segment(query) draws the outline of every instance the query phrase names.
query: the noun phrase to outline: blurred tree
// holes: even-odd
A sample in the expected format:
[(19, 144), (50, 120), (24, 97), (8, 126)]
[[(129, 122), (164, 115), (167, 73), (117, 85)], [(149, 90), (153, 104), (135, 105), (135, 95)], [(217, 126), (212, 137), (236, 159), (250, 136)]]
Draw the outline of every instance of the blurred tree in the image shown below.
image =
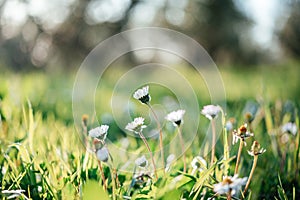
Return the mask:
[(110, 21), (98, 22), (90, 22), (86, 19), (87, 11), (87, 7), (94, 1), (86, 0), (82, 0), (77, 3), (73, 9), (73, 11), (60, 27), (53, 34), (53, 42), (55, 46), (59, 51), (57, 55), (61, 57), (61, 61), (66, 67), (73, 68), (80, 62), (78, 61), (82, 62), (86, 55), (101, 41), (111, 36), (121, 32), (126, 25), (131, 11), (137, 3), (138, 1), (135, 0), (131, 1), (129, 5), (127, 5), (123, 12), (124, 12), (123, 16), (119, 20), (111, 22)]
[[(68, 69), (72, 69), (78, 66), (89, 52), (101, 41), (128, 28), (136, 27), (132, 18), (138, 18), (133, 13), (141, 13), (150, 18), (149, 12), (144, 8), (153, 8), (155, 16), (149, 26), (153, 25), (167, 27), (181, 31), (191, 36), (202, 44), (214, 60), (221, 62), (228, 62), (252, 64), (260, 60), (263, 54), (251, 42), (249, 34), (249, 29), (251, 22), (236, 6), (233, 0), (200, 0), (196, 1), (188, 0), (173, 0), (151, 1), (129, 0), (63, 0), (60, 2), (46, 3), (36, 11), (32, 12), (36, 7), (33, 2), (38, 3), (34, 0), (28, 1), (14, 0), (15, 4), (8, 0), (4, 0), (0, 6), (9, 7), (22, 5), (26, 18), (22, 24), (15, 27), (10, 23), (10, 19), (3, 20), (5, 13), (8, 9), (1, 9), (0, 14), (2, 22), (0, 28), (1, 33), (0, 40), (0, 59), (7, 65), (17, 70), (24, 69), (35, 69), (35, 67), (52, 66), (59, 67), (63, 66)], [(129, 60), (133, 58), (128, 55)]]
[(296, 1), (290, 5), (290, 11), (291, 9), (290, 15), (283, 28), (279, 33), (279, 37), (281, 44), (284, 48), (287, 53), (291, 56), (299, 59), (300, 57), (300, 2)]
[(220, 1), (216, 0), (201, 0), (199, 1), (191, 1), (188, 10), (190, 14), (189, 20), (192, 21), (186, 29), (196, 40), (200, 42), (213, 58), (216, 62), (238, 63), (247, 64), (256, 64), (261, 58), (262, 52), (253, 44), (249, 34), (250, 27), (252, 26), (252, 21), (248, 18), (237, 7), (233, 0), (224, 0)]

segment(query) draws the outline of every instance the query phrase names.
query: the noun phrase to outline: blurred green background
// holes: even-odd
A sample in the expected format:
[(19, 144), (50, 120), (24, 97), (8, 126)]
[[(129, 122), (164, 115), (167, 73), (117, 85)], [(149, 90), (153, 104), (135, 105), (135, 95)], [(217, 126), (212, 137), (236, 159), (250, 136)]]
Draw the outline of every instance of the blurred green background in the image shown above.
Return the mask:
[[(153, 26), (168, 28), (179, 31), (198, 41), (207, 51), (216, 63), (221, 67), (247, 68), (262, 64), (276, 65), (290, 59), (298, 60), (300, 55), (299, 41), (299, 1), (266, 0), (262, 2), (258, 0), (243, 1), (239, 0), (225, 0), (221, 1), (213, 0), (154, 0), (150, 1), (144, 0), (67, 0), (57, 1), (35, 0), (2, 0), (0, 4), (0, 16), (1, 20), (0, 31), (0, 70), (12, 70), (17, 72), (40, 71), (46, 72), (76, 70), (87, 55), (98, 43), (122, 31), (134, 28)], [(134, 66), (141, 58), (136, 55), (125, 57), (123, 65)]]

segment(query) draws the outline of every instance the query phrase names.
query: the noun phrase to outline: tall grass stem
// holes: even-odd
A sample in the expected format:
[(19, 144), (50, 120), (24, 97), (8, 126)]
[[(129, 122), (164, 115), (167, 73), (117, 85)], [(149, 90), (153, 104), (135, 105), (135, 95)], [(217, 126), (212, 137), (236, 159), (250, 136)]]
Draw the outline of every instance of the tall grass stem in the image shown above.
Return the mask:
[[(157, 125), (157, 127), (159, 130), (159, 141), (161, 156), (162, 161), (162, 165), (163, 169), (166, 167), (165, 166), (164, 154), (163, 143), (163, 136), (161, 126), (157, 116), (155, 112), (150, 103), (147, 104), (151, 111), (153, 115)], [(164, 171), (165, 174), (165, 170), (162, 170)]]
[(146, 139), (142, 133), (143, 132), (138, 132), (139, 136), (141, 137), (143, 141), (146, 146), (147, 149), (150, 154), (151, 158), (151, 161), (153, 166), (156, 179), (158, 179), (156, 167), (153, 156), (152, 152)]
[(256, 168), (258, 157), (258, 155), (254, 155), (254, 158), (252, 168), (247, 182), (243, 193), (245, 195), (250, 184), (252, 177), (254, 173), (255, 168)]
[(211, 166), (213, 165), (215, 156), (215, 152), (216, 136), (215, 121), (214, 117), (213, 119), (211, 119), (212, 135), (212, 144), (211, 159)]
[(186, 159), (185, 150), (184, 143), (182, 135), (182, 132), (179, 126), (178, 125), (178, 129), (179, 137), (181, 145), (183, 157), (184, 168), (183, 172), (186, 173)]
[(242, 150), (244, 142), (243, 138), (242, 140), (241, 138), (240, 141), (238, 152), (237, 159), (236, 163), (235, 170), (234, 174), (237, 174), (238, 173), (238, 169), (241, 155)]

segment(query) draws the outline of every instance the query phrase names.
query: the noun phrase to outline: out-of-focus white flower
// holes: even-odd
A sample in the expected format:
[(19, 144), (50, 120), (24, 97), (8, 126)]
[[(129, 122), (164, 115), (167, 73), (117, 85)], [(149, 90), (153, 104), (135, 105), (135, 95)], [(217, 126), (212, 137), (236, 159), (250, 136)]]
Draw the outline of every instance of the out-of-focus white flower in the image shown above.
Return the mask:
[(42, 177), (41, 174), (37, 173), (35, 173), (36, 182), (38, 183), (42, 181)]
[(135, 160), (135, 164), (140, 167), (142, 168), (146, 168), (148, 166), (148, 162), (145, 156), (144, 155), (140, 157)]
[(262, 154), (267, 150), (263, 148), (260, 148), (260, 144), (256, 141), (254, 141), (251, 147), (251, 150), (249, 151), (248, 152), (249, 155), (254, 156)]
[(2, 175), (4, 176), (6, 174), (7, 170), (7, 169), (4, 165), (1, 170)]
[(234, 127), (236, 122), (235, 118), (228, 118), (230, 119), (226, 122), (225, 127), (227, 131), (228, 133), (228, 131), (232, 131)]
[(195, 159), (194, 157), (191, 163), (193, 169), (192, 174), (193, 174), (198, 170), (200, 172), (204, 171), (203, 170), (207, 168), (207, 163), (205, 159), (200, 156), (196, 156)]
[(38, 186), (37, 188), (38, 192), (40, 192), (41, 193), (43, 189), (42, 186)]
[(175, 159), (175, 155), (174, 154), (170, 154), (167, 158), (166, 161), (166, 165), (165, 170), (167, 173), (170, 169), (172, 163)]
[(297, 134), (298, 130), (297, 125), (295, 123), (289, 122), (283, 125), (281, 130), (282, 130), (283, 133), (287, 133), (285, 132), (293, 134), (295, 136)]
[(131, 122), (127, 124), (127, 127), (126, 125), (125, 129), (133, 132), (137, 134), (141, 132), (145, 127), (146, 129), (146, 125), (144, 125), (144, 118), (140, 117), (136, 118), (135, 117), (134, 121)]
[(130, 143), (129, 139), (125, 137), (121, 139), (120, 144), (121, 142), (121, 146), (123, 149), (127, 149), (129, 147)]
[(221, 107), (217, 105), (218, 106), (212, 105), (208, 105), (204, 106), (201, 112), (206, 117), (210, 120), (211, 120), (216, 117), (217, 117), (218, 113), (221, 111)]
[(228, 194), (230, 191), (232, 196), (233, 195), (237, 194), (238, 191), (240, 191), (241, 187), (246, 184), (248, 178), (246, 177), (242, 178), (238, 178), (238, 176), (237, 174), (232, 177), (230, 176), (223, 177), (223, 181), (219, 183), (213, 185), (214, 187), (214, 191), (219, 194)]
[(174, 158), (175, 160), (175, 155), (173, 154), (171, 154), (167, 157), (166, 162), (169, 163), (173, 162)]
[[(239, 139), (243, 140), (243, 141), (248, 138), (252, 136), (254, 136), (254, 134), (249, 132), (247, 128), (247, 124), (243, 124), (245, 125), (240, 126), (237, 132), (235, 129), (233, 132), (233, 139), (232, 143), (234, 144), (238, 142)], [(245, 144), (246, 146), (246, 143)]]
[(170, 184), (169, 185), (170, 190), (171, 188), (174, 189), (174, 188), (178, 182), (182, 180), (183, 179), (183, 175), (181, 174), (173, 178)]
[(96, 153), (97, 159), (103, 162), (107, 162), (109, 158), (109, 153), (107, 148), (105, 147), (100, 148), (102, 149), (97, 149)]
[(99, 140), (104, 141), (106, 139), (108, 128), (109, 130), (109, 126), (107, 125), (102, 125), (100, 126), (90, 130), (89, 132), (89, 136), (93, 138), (95, 138)]
[(182, 109), (175, 111), (174, 111), (168, 114), (165, 118), (167, 120), (171, 122), (172, 122), (175, 127), (180, 126), (180, 125), (183, 121), (183, 115), (185, 114), (185, 110), (180, 110)]
[(149, 94), (149, 86), (146, 86), (142, 88), (137, 90), (133, 95), (134, 98), (142, 102), (142, 103), (146, 104), (151, 100), (151, 96)]

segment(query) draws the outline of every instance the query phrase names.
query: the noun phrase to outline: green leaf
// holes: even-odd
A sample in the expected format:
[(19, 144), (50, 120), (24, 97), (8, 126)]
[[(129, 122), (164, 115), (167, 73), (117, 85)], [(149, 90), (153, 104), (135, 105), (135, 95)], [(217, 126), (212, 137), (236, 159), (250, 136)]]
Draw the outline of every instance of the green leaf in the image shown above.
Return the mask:
[(180, 199), (181, 193), (179, 190), (173, 190), (166, 192), (162, 198), (160, 199), (163, 200), (169, 200), (174, 199), (172, 200), (179, 199)]
[(110, 199), (108, 195), (99, 184), (98, 182), (89, 180), (89, 181), (86, 182), (83, 187), (83, 200), (92, 200), (97, 199), (106, 200), (110, 200)]

